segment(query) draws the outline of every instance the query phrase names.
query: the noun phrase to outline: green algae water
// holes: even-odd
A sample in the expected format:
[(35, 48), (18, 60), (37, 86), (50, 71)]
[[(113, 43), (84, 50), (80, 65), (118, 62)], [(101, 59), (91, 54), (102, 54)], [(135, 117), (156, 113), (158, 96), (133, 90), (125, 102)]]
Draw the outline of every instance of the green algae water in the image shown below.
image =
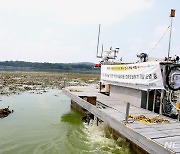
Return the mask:
[(58, 90), (49, 90), (48, 92), (41, 94), (29, 93), (25, 93), (18, 95), (5, 96), (1, 96), (0, 109), (8, 106), (15, 111), (4, 119), (0, 119), (0, 153), (3, 154), (95, 154), (109, 154), (113, 153), (117, 154), (122, 153), (133, 153), (130, 149), (128, 143), (122, 140), (116, 141), (109, 137), (106, 133), (106, 127), (102, 124), (98, 126), (84, 124), (81, 119), (82, 119), (82, 115), (78, 112), (70, 107), (70, 99), (64, 95)]

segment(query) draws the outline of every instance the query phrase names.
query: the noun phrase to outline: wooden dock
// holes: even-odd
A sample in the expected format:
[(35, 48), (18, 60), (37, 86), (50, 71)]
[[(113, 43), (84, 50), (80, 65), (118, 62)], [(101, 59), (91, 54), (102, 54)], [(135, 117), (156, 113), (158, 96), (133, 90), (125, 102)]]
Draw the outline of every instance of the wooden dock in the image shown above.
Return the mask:
[[(130, 123), (125, 123), (126, 102), (123, 103), (116, 99), (111, 97), (112, 96), (107, 96), (98, 92), (98, 89), (93, 86), (89, 86), (85, 87), (68, 87), (63, 89), (63, 93), (70, 97), (73, 101), (93, 114), (97, 117), (102, 120), (111, 127), (126, 138), (143, 149), (149, 153), (160, 154), (167, 154), (171, 153), (180, 154), (180, 122), (166, 117), (163, 117), (171, 121), (168, 123), (155, 123), (147, 124), (137, 121)], [(153, 112), (140, 108), (131, 105), (129, 113), (133, 115), (144, 115), (148, 117), (154, 117), (158, 115)], [(105, 107), (99, 108), (87, 102), (86, 100), (82, 99), (84, 97), (96, 97), (96, 102)]]

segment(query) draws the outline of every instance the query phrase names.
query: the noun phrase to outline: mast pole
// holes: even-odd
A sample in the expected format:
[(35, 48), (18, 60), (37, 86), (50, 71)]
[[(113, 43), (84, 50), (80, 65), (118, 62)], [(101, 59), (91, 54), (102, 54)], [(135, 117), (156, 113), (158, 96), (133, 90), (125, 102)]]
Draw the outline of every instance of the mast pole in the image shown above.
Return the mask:
[(171, 46), (171, 41), (172, 33), (172, 29), (173, 17), (175, 17), (175, 10), (173, 9), (171, 9), (170, 15), (171, 19), (170, 32), (169, 41), (168, 54), (167, 60), (169, 61), (170, 52)]
[(101, 24), (99, 24), (98, 36), (97, 47), (97, 52), (96, 56), (98, 59), (98, 55), (99, 43), (100, 36)]

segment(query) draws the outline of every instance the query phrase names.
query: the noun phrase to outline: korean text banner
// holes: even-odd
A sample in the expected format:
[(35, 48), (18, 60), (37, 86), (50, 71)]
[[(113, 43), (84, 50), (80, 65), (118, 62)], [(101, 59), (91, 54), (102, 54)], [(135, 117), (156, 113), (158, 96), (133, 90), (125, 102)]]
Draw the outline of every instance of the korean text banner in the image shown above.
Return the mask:
[(102, 65), (101, 68), (101, 82), (104, 83), (121, 86), (131, 87), (133, 88), (146, 90), (149, 89), (164, 89), (161, 71), (160, 66), (158, 62), (146, 62), (142, 63), (130, 64), (110, 65)]

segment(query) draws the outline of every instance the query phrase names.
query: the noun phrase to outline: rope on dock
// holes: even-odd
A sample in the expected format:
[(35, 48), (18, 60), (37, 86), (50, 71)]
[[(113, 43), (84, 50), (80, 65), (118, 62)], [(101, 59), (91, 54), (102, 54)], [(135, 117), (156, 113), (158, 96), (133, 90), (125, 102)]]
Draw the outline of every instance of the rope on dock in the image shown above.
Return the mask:
[(134, 122), (135, 121), (138, 121), (146, 124), (157, 123), (161, 123), (166, 122), (164, 123), (169, 123), (170, 121), (161, 117), (157, 116), (155, 117), (151, 117), (149, 118), (144, 115), (135, 116), (131, 114), (129, 114), (129, 118), (132, 118)]
[(68, 90), (71, 92), (83, 92), (81, 90), (73, 89)]

